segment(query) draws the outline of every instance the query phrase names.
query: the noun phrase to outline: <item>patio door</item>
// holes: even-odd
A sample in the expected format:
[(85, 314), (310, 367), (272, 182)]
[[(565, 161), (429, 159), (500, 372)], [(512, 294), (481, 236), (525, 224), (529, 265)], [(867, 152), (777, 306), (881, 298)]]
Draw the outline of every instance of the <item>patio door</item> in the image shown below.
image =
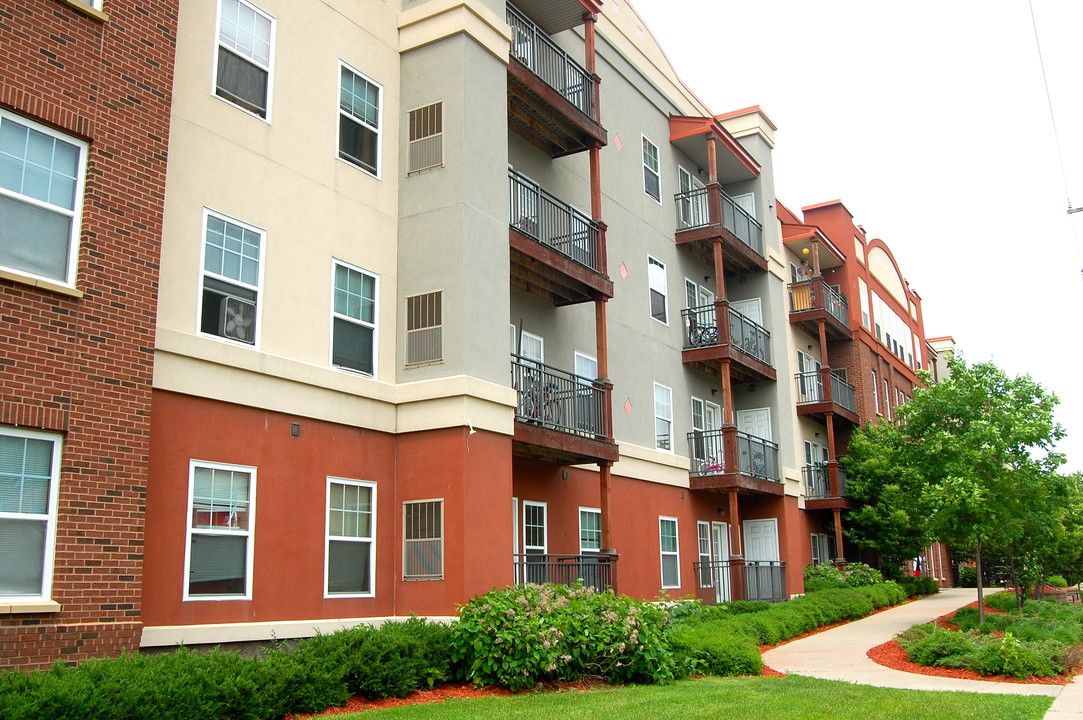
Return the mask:
[(595, 393), (594, 382), (598, 377), (598, 364), (596, 358), (575, 351), (574, 356), (574, 372), (576, 376), (575, 420), (573, 427), (584, 434), (600, 436), (604, 434), (599, 420), (601, 416), (600, 409), (600, 396)]
[(760, 298), (753, 298), (749, 299), (730, 302), (730, 308), (734, 310), (758, 325), (763, 326), (762, 304)]
[(770, 441), (772, 438), (770, 408), (755, 408), (757, 409), (737, 410), (736, 415), (737, 430), (759, 438)]
[(746, 600), (781, 600), (785, 594), (781, 569), (779, 565), (780, 555), (779, 551), (777, 518), (745, 520), (743, 525), (746, 556), (745, 579), (745, 588)]
[(698, 227), (708, 223), (706, 195), (698, 194), (690, 197), (685, 193), (692, 193), (697, 190), (705, 189), (705, 184), (685, 168), (678, 166), (679, 191), (683, 199), (678, 204), (679, 222), (681, 227), (685, 228)]
[(700, 567), (700, 588), (709, 591), (705, 597), (717, 603), (725, 602), (731, 599), (730, 584), (730, 574), (728, 566), (729, 556), (728, 525), (722, 522), (711, 522), (701, 521), (697, 523)]
[(547, 581), (547, 505), (543, 502), (527, 501), (523, 500), (523, 513), (522, 544), (525, 563), (524, 582), (543, 584)]

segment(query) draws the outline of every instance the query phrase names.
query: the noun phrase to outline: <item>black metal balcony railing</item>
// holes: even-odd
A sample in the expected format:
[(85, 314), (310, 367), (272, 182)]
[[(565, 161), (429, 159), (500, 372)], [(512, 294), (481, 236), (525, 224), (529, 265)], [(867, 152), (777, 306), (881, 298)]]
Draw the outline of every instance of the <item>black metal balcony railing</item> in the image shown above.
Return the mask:
[(606, 591), (616, 587), (616, 557), (606, 554), (596, 554), (564, 555), (528, 552), (514, 555), (514, 574), (516, 584), (530, 583), (543, 584), (548, 582), (564, 585), (571, 585), (582, 579), (584, 586)]
[(856, 412), (856, 395), (854, 386), (838, 375), (832, 372), (830, 377), (832, 401), (852, 412)]
[(802, 468), (802, 472), (805, 483), (806, 495), (807, 499), (817, 499), (831, 497), (830, 489), (829, 472), (827, 466), (821, 463), (811, 465), (807, 465)]
[(546, 33), (516, 8), (508, 4), (506, 19), (512, 30), (511, 54), (543, 81), (585, 114), (594, 120), (598, 120), (594, 102), (595, 92), (593, 76), (567, 53), (552, 41)]
[(848, 326), (849, 322), (848, 305), (846, 300), (830, 286), (824, 284), (824, 305), (826, 310), (842, 324)]
[[(758, 254), (764, 256), (763, 234), (762, 225), (743, 208), (738, 205), (730, 196), (723, 192), (721, 193), (722, 225)], [(706, 226), (719, 221), (710, 217), (709, 188), (698, 188), (675, 195), (678, 217), (678, 229), (688, 229)]]
[(823, 402), (825, 397), (822, 379), (822, 374), (820, 370), (814, 370), (795, 374), (795, 378), (797, 386), (797, 403), (802, 404)]
[(732, 591), (734, 587), (742, 587), (745, 600), (758, 600), (772, 602), (781, 602), (788, 598), (785, 585), (785, 563), (777, 561), (703, 561), (694, 563), (694, 569), (698, 582), (697, 597), (706, 604), (715, 604), (737, 599)]
[[(770, 342), (770, 332), (734, 309), (728, 308), (730, 345), (766, 364), (771, 365)], [(716, 323), (718, 318), (713, 304), (682, 310), (682, 318), (685, 326), (684, 349), (714, 346), (719, 344), (720, 333)]]
[(781, 483), (778, 458), (778, 444), (743, 432), (736, 432), (739, 473)]
[(723, 431), (719, 429), (712, 430), (692, 430), (687, 436), (689, 448), (690, 468), (690, 476), (696, 477), (723, 474), (725, 472)]
[(509, 223), (515, 229), (595, 272), (600, 272), (599, 227), (597, 223), (572, 206), (559, 200), (530, 180), (514, 171), (509, 171), (510, 191)]
[(586, 378), (515, 355), (511, 357), (512, 386), (517, 390), (516, 420), (536, 424), (559, 431), (595, 438), (606, 438), (605, 419), (605, 389), (594, 379)]

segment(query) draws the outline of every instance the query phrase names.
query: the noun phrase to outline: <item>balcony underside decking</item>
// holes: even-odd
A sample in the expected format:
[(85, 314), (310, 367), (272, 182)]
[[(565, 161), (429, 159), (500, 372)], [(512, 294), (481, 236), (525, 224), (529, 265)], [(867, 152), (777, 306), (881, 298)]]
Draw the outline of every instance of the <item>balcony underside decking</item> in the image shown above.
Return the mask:
[(690, 488), (694, 490), (704, 490), (727, 491), (735, 488), (739, 494), (755, 494), (780, 496), (785, 494), (784, 484), (776, 481), (747, 475), (739, 473), (726, 473), (690, 477)]
[(613, 285), (611, 280), (512, 227), (509, 231), (511, 275), (512, 286), (529, 292), (558, 306), (587, 302), (600, 298), (612, 298), (614, 294)]
[(814, 338), (818, 336), (819, 321), (823, 320), (827, 341), (852, 340), (853, 334), (848, 326), (841, 322), (833, 315), (823, 308), (812, 308), (799, 311), (791, 311), (789, 315), (789, 322), (799, 327)]
[(614, 442), (572, 434), (527, 421), (517, 420), (513, 440), (513, 454), (519, 457), (534, 459), (561, 465), (589, 464), (604, 461), (616, 462), (619, 458), (618, 445)]
[(508, 62), (508, 110), (509, 124), (515, 132), (554, 158), (581, 152), (596, 144), (603, 146), (607, 144), (607, 133), (599, 123), (578, 108), (555, 89), (551, 87), (513, 55)]
[(721, 240), (725, 272), (727, 276), (736, 276), (756, 272), (765, 272), (768, 267), (767, 259), (750, 247), (735, 234), (720, 224), (676, 230), (675, 241), (678, 245), (685, 247), (702, 262), (711, 267), (714, 267), (713, 243)]
[(715, 377), (722, 378), (722, 361), (729, 361), (731, 381), (735, 383), (745, 383), (767, 381), (775, 381), (777, 376), (774, 368), (737, 348), (733, 345), (714, 345), (687, 349), (682, 351), (682, 361), (687, 364)]
[(828, 510), (841, 509), (848, 510), (853, 509), (854, 505), (853, 500), (847, 497), (829, 497), (827, 498), (806, 499), (805, 505), (806, 510)]
[(859, 424), (859, 418), (855, 412), (835, 402), (825, 400), (820, 402), (802, 403), (797, 405), (797, 415), (804, 417), (809, 417), (822, 423), (826, 423), (826, 414), (829, 412), (833, 413), (835, 417), (844, 419), (856, 425)]

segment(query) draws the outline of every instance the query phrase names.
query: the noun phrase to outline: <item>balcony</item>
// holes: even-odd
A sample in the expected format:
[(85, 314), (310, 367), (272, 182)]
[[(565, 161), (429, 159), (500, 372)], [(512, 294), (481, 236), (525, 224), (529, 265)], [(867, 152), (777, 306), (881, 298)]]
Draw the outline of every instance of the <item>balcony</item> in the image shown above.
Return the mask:
[(512, 30), (512, 39), (508, 69), (508, 101), (509, 123), (516, 132), (554, 158), (583, 151), (594, 144), (605, 145), (608, 137), (599, 122), (597, 78), (550, 39), (549, 35), (524, 12), (508, 3), (506, 19)]
[(532, 583), (537, 584), (551, 583), (563, 585), (572, 585), (581, 580), (583, 585), (601, 591), (616, 591), (616, 556), (599, 553), (591, 553), (576, 555), (561, 555), (541, 553), (514, 554), (514, 575), (516, 584)]
[(723, 362), (729, 366), (731, 379), (736, 382), (774, 381), (777, 374), (772, 366), (770, 332), (729, 306), (728, 301), (720, 300), (713, 304), (682, 310), (684, 333), (682, 360), (705, 372), (720, 377)]
[(798, 415), (813, 417), (825, 423), (828, 412), (838, 415), (854, 423), (858, 423), (855, 388), (844, 379), (829, 368), (795, 374)]
[(778, 444), (737, 430), (735, 426), (730, 425), (719, 429), (693, 431), (687, 434), (690, 463), (690, 486), (694, 489), (723, 489), (736, 488), (740, 491), (782, 496), (784, 490), (779, 469)]
[(772, 602), (780, 602), (788, 599), (785, 583), (785, 563), (777, 561), (727, 561), (694, 562), (694, 571), (698, 580), (697, 597), (703, 604), (712, 605), (733, 600), (758, 600)]
[(592, 301), (600, 297), (613, 297), (613, 283), (605, 276), (604, 228), (579, 210), (557, 198), (526, 177), (514, 171), (509, 171), (509, 239), (511, 251), (511, 285), (532, 293), (558, 306)]
[(830, 286), (824, 283), (822, 277), (815, 277), (809, 280), (793, 283), (788, 286), (790, 302), (790, 322), (799, 325), (812, 336), (818, 337), (821, 320), (828, 340), (847, 340), (853, 338), (849, 323), (849, 312), (847, 300)]
[(847, 496), (847, 477), (845, 472), (837, 462), (829, 462), (803, 466), (802, 473), (805, 487), (806, 503), (806, 509), (812, 510), (821, 509), (848, 509), (852, 508), (852, 502)]
[(715, 263), (713, 243), (721, 242), (725, 272), (730, 275), (767, 271), (762, 225), (723, 191), (717, 183), (706, 187), (680, 193), (675, 196), (677, 208), (678, 226), (674, 236), (677, 244), (686, 246), (706, 264), (713, 267)]
[(517, 456), (539, 459), (563, 465), (593, 463), (603, 460), (616, 461), (618, 457), (617, 446), (611, 439), (609, 387), (591, 378), (586, 378), (512, 354), (511, 364), (512, 386), (517, 392), (516, 422), (512, 449)]

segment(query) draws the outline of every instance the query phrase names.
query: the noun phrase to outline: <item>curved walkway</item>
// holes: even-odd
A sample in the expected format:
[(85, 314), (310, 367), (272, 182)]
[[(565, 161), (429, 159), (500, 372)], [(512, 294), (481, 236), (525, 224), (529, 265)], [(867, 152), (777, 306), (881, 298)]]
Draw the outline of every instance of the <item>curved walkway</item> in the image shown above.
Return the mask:
[(951, 588), (939, 593), (787, 644), (766, 652), (763, 657), (766, 665), (780, 672), (892, 688), (1051, 696), (1056, 698), (1044, 720), (1083, 719), (1083, 682), (1078, 678), (1067, 686), (1051, 685), (1032, 685), (968, 680), (913, 674), (884, 667), (872, 661), (866, 654), (869, 649), (890, 640), (898, 633), (916, 624), (926, 623), (977, 600), (975, 589)]

